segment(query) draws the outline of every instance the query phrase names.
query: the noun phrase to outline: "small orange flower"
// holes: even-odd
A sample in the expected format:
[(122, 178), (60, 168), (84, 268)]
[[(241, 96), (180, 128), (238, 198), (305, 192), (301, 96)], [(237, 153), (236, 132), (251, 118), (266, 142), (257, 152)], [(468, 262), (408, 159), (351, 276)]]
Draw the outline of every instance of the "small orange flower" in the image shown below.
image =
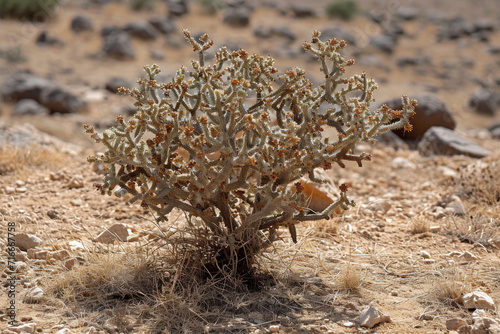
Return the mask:
[(413, 130), (413, 126), (408, 122), (406, 123), (405, 123), (404, 127), (404, 131), (407, 132), (411, 132)]
[(201, 124), (207, 124), (208, 120), (207, 116), (205, 115), (200, 115), (198, 119)]

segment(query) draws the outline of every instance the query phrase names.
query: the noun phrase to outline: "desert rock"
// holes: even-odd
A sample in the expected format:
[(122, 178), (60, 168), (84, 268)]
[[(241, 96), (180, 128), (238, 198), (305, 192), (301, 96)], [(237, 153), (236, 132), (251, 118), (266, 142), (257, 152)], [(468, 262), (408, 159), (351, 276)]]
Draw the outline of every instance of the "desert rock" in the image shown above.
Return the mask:
[(429, 129), (424, 136), (418, 145), (418, 150), (423, 156), (440, 155), (463, 155), (476, 158), (481, 158), (490, 154), (491, 152), (477, 144), (472, 142), (465, 138), (457, 134), (453, 131), (445, 128), (436, 126)]
[(86, 108), (86, 103), (81, 99), (75, 95), (67, 91), (52, 81), (25, 73), (16, 73), (6, 80), (1, 90), (1, 94), (6, 100), (18, 101), (22, 99), (31, 99), (36, 101), (48, 109), (52, 112), (65, 113), (72, 113), (79, 112)]
[(464, 307), (470, 309), (482, 309), (489, 310), (487, 309), (495, 310), (495, 304), (493, 300), (489, 295), (484, 292), (480, 291), (474, 291), (463, 296), (464, 303)]
[(12, 110), (14, 114), (21, 115), (46, 115), (51, 111), (39, 103), (35, 100), (31, 99), (20, 99), (14, 106)]
[(71, 30), (78, 33), (80, 32), (87, 31), (92, 31), (93, 29), (91, 18), (86, 15), (82, 14), (77, 14), (72, 20), (70, 26), (71, 26)]
[(125, 32), (116, 32), (110, 34), (106, 36), (104, 42), (102, 46), (102, 51), (110, 57), (115, 58), (120, 60), (133, 59), (135, 58), (135, 52), (131, 43), (129, 34)]
[(364, 327), (371, 328), (380, 323), (385, 322), (391, 322), (390, 316), (382, 314), (375, 306), (372, 305), (367, 308), (361, 312), (359, 321), (360, 325), (360, 326)]
[(96, 241), (107, 244), (112, 243), (116, 240), (125, 242), (126, 241), (129, 234), (128, 227), (127, 225), (120, 223), (118, 223), (113, 225), (106, 230), (104, 231), (96, 237)]
[(42, 243), (42, 239), (32, 234), (22, 233), (17, 233), (15, 236), (15, 242), (16, 246), (20, 248), (22, 251), (26, 251), (29, 249), (34, 248), (38, 246)]
[(249, 25), (250, 21), (250, 11), (246, 8), (241, 7), (237, 8), (228, 8), (224, 13), (224, 15), (223, 22), (231, 26), (236, 27), (244, 27)]
[(158, 33), (154, 26), (150, 22), (144, 21), (136, 21), (128, 24), (122, 29), (130, 34), (130, 36), (138, 38), (144, 40), (153, 40), (158, 37)]
[(456, 318), (451, 318), (453, 319), (448, 319), (446, 322), (446, 328), (449, 330), (457, 330), (461, 327), (464, 326), (468, 325), (467, 324), (464, 320)]
[[(394, 131), (402, 138), (413, 140), (420, 140), (430, 128), (438, 126), (453, 130), (456, 126), (456, 122), (453, 115), (442, 100), (433, 95), (417, 95), (410, 98), (416, 99), (418, 104), (415, 110), (415, 114), (410, 121), (413, 127), (412, 132), (405, 132), (401, 130)], [(401, 98), (396, 98), (383, 103), (393, 109), (397, 110), (401, 109), (402, 105)]]
[(40, 287), (35, 287), (31, 289), (26, 293), (24, 300), (25, 303), (37, 303), (41, 301), (44, 297), (45, 293)]
[(9, 325), (8, 330), (18, 333), (22, 334), (25, 333), (29, 333), (31, 334), (36, 332), (36, 323), (26, 323), (16, 326), (10, 326)]
[(500, 94), (490, 89), (484, 88), (480, 88), (474, 92), (469, 101), (469, 106), (475, 111), (480, 114), (488, 115), (493, 117), (500, 109)]

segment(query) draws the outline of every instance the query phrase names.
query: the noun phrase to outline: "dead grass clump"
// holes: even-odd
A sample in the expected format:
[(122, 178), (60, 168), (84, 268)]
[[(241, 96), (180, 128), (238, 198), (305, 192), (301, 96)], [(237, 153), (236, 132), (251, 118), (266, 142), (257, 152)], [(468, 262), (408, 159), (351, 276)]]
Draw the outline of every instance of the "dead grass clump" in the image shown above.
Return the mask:
[(415, 217), (417, 218), (413, 218), (410, 222), (409, 231), (412, 234), (420, 234), (429, 232), (430, 227), (430, 223), (428, 219), (421, 217)]
[(347, 290), (354, 290), (360, 287), (362, 280), (362, 272), (360, 267), (350, 262), (345, 263), (335, 281), (335, 287), (340, 289)]
[(436, 282), (432, 290), (428, 296), (427, 301), (437, 306), (437, 310), (439, 310), (439, 305), (446, 305), (452, 307), (460, 307), (463, 303), (463, 296), (467, 293), (471, 291), (472, 280), (466, 273), (464, 269), (455, 264), (452, 265), (441, 270), (438, 274), (438, 278), (433, 278)]
[(472, 164), (467, 166), (461, 170), (461, 174), (459, 178), (456, 182), (457, 187), (460, 195), (464, 195), (469, 201), (476, 204), (490, 206), (495, 206), (500, 204), (500, 178), (497, 176), (500, 175), (500, 151), (497, 151), (489, 156)]
[(473, 216), (461, 217), (453, 216), (446, 226), (445, 232), (452, 237), (457, 237), (460, 241), (485, 246), (496, 246), (500, 244), (500, 220), (486, 217), (479, 213), (478, 213)]
[[(144, 249), (134, 250), (128, 249), (123, 252), (102, 254), (96, 253), (89, 254), (86, 265), (82, 265), (53, 277), (47, 277), (45, 283), (48, 294), (58, 305), (62, 301), (72, 314), (80, 316), (94, 325), (109, 332), (168, 333), (203, 333), (203, 327), (208, 322), (205, 318), (218, 313), (212, 310), (215, 305), (225, 305), (226, 310), (232, 306), (228, 301), (237, 292), (223, 285), (220, 280), (200, 279), (199, 270), (190, 259), (197, 258), (188, 252), (174, 261), (171, 253), (162, 257), (145, 252)], [(125, 314), (135, 321), (128, 321), (121, 315)], [(171, 263), (177, 263), (176, 268)]]
[(91, 311), (115, 307), (118, 300), (140, 300), (155, 295), (162, 288), (169, 274), (164, 272), (154, 258), (138, 251), (115, 254), (90, 254), (88, 264), (76, 267), (70, 271), (66, 271), (54, 277), (49, 278), (46, 283), (49, 294), (62, 300), (68, 305), (72, 305)]
[(64, 166), (66, 162), (66, 157), (61, 153), (52, 150), (48, 150), (35, 145), (25, 148), (16, 147), (8, 145), (0, 146), (0, 175), (12, 173), (16, 179), (26, 180), (31, 175), (33, 170), (39, 168), (55, 169)]
[[(252, 280), (224, 271), (227, 275), (210, 275), (214, 268), (206, 268), (209, 258), (214, 259), (213, 266), (219, 266), (223, 264), (215, 262), (216, 254), (203, 253), (195, 242), (185, 230), (179, 230), (174, 233), (169, 233), (169, 246), (161, 247), (158, 241), (155, 247), (160, 246), (153, 253), (150, 246), (139, 249), (124, 249), (117, 253), (113, 250), (107, 250), (106, 254), (93, 252), (87, 256), (86, 264), (44, 279), (43, 285), (54, 304), (66, 306), (71, 314), (82, 317), (93, 325), (107, 331), (143, 333), (204, 333), (209, 323), (211, 330), (222, 330), (238, 316), (252, 312), (267, 312), (278, 314), (287, 308), (286, 304), (294, 302), (288, 300), (283, 292), (283, 303), (275, 303), (275, 299), (269, 297), (269, 288), (272, 280), (271, 276), (253, 275)], [(125, 314), (136, 321), (121, 321), (117, 314)], [(237, 328), (245, 329), (249, 324), (243, 322)], [(202, 248), (211, 249), (208, 244)]]

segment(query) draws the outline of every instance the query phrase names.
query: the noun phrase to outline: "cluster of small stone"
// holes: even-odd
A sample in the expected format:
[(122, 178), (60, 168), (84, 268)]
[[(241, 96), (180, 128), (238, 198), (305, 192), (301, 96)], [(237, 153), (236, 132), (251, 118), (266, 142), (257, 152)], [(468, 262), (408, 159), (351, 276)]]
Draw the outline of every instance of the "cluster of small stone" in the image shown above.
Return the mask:
[[(99, 157), (89, 157), (89, 162), (103, 162), (107, 172), (102, 184), (96, 184), (103, 194), (132, 195), (131, 202), (140, 200), (143, 207), (154, 210), (159, 221), (164, 221), (173, 208), (179, 208), (192, 217), (199, 217), (210, 231), (217, 235), (232, 236), (239, 241), (246, 240), (249, 232), (269, 231), (266, 237), (272, 239), (274, 229), (280, 226), (288, 226), (295, 241), (295, 223), (310, 220), (327, 219), (332, 211), (354, 205), (346, 196), (347, 186), (340, 186), (341, 196), (321, 213), (307, 210), (307, 198), (300, 180), (307, 175), (312, 182), (325, 182), (314, 175), (317, 168), (330, 169), (335, 164), (344, 167), (344, 161), (355, 161), (360, 167), (363, 160), (370, 160), (368, 153), (355, 154), (353, 150), (358, 142), (374, 142), (373, 137), (396, 128), (412, 129), (409, 120), (413, 113), (416, 101), (403, 96), (403, 109), (396, 111), (384, 106), (374, 111), (369, 110), (377, 84), (363, 74), (344, 78), (346, 67), (353, 65), (355, 61), (345, 59), (340, 53), (347, 43), (333, 38), (325, 42), (320, 40), (320, 32), (316, 30), (310, 43), (304, 43), (304, 49), (313, 54), (320, 60), (326, 83), (314, 88), (302, 69), (296, 68), (279, 75), (273, 58), (250, 54), (244, 50), (231, 51), (224, 47), (217, 52), (214, 64), (205, 64), (205, 52), (214, 44), (206, 34), (196, 41), (187, 30), (183, 32), (200, 59), (192, 62), (192, 71), (182, 66), (170, 82), (160, 83), (154, 78), (161, 72), (156, 65), (144, 67), (148, 77), (139, 80), (139, 88), (120, 90), (136, 99), (137, 113), (127, 121), (120, 115), (115, 127), (98, 134), (90, 125), (84, 126), (93, 139), (107, 146), (107, 151)], [(327, 138), (322, 133), (325, 127), (334, 127), (338, 138)], [(320, 112), (320, 106), (325, 103), (331, 107), (325, 112)]]

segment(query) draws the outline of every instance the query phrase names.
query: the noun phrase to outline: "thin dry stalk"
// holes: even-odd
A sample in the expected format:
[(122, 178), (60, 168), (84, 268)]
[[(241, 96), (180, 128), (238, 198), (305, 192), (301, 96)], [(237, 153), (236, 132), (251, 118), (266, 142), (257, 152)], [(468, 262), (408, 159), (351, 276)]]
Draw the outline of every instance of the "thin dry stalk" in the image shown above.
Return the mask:
[(361, 284), (362, 280), (362, 272), (360, 267), (352, 263), (351, 259), (353, 258), (353, 238), (351, 233), (349, 241), (349, 251), (347, 257), (347, 262), (345, 263), (338, 276), (336, 277), (335, 282), (336, 287), (345, 290), (354, 290), (359, 288)]

